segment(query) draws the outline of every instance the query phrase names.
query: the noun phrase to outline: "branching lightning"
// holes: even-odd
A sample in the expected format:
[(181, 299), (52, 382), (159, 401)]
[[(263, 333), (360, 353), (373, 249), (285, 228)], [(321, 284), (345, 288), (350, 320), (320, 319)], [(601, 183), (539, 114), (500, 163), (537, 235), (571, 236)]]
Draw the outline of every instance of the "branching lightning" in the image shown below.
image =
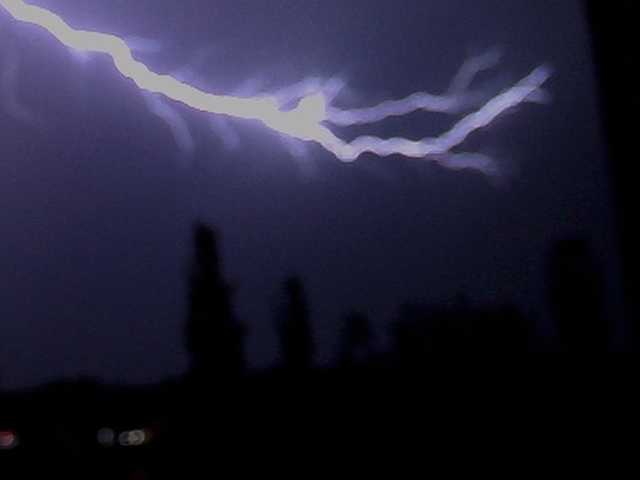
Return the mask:
[[(0, 0), (0, 4), (15, 20), (36, 25), (46, 30), (64, 45), (79, 52), (106, 54), (111, 58), (118, 71), (147, 94), (158, 94), (202, 112), (260, 122), (269, 129), (296, 140), (318, 144), (344, 162), (354, 161), (366, 152), (381, 156), (398, 155), (414, 158), (428, 158), (450, 168), (473, 168), (492, 174), (491, 160), (481, 155), (454, 152), (472, 133), (488, 125), (506, 111), (525, 102), (539, 100), (543, 94), (542, 87), (552, 74), (547, 66), (540, 66), (516, 84), (482, 104), (466, 93), (477, 73), (494, 65), (498, 58), (495, 52), (472, 59), (464, 64), (448, 91), (442, 95), (434, 95), (422, 92), (413, 94), (404, 99), (387, 101), (373, 107), (347, 110), (335, 106), (334, 102), (342, 85), (338, 82), (305, 82), (273, 94), (248, 96), (219, 95), (199, 89), (170, 75), (155, 73), (134, 57), (132, 50), (125, 40), (109, 34), (74, 29), (56, 14), (44, 8), (29, 4), (22, 0)], [(341, 127), (369, 124), (382, 121), (392, 116), (403, 116), (419, 110), (457, 114), (468, 112), (470, 108), (475, 108), (440, 136), (420, 139), (394, 138), (385, 139), (373, 136), (361, 136), (349, 142), (334, 132)], [(170, 118), (169, 113), (156, 104), (152, 104), (155, 114)], [(180, 133), (184, 141), (188, 143), (188, 136)]]

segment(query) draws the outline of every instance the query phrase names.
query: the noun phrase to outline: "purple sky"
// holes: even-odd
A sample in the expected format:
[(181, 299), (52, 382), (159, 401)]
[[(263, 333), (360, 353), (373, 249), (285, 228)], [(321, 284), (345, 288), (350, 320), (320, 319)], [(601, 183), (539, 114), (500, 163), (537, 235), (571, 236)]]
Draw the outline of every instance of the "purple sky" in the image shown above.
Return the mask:
[[(0, 11), (0, 69), (17, 60), (19, 81), (14, 93), (37, 120), (32, 124), (19, 119), (0, 103), (0, 233), (0, 379), (9, 387), (80, 374), (127, 382), (152, 381), (184, 371), (183, 331), (192, 224), (198, 218), (220, 228), (226, 273), (237, 289), (235, 303), (239, 316), (250, 327), (249, 358), (256, 367), (272, 364), (276, 350), (272, 312), (281, 280), (291, 273), (300, 273), (307, 284), (321, 362), (332, 359), (342, 313), (354, 307), (368, 312), (384, 343), (384, 330), (402, 301), (443, 302), (464, 291), (475, 303), (515, 302), (544, 326), (548, 319), (544, 281), (546, 256), (553, 241), (575, 233), (589, 236), (613, 283), (615, 258), (606, 170), (595, 108), (594, 88), (585, 27), (577, 1), (375, 0), (244, 0), (33, 0), (60, 13), (75, 27), (158, 40), (163, 51), (141, 57), (158, 71), (175, 71), (208, 47), (212, 54), (198, 69), (198, 85), (223, 94), (252, 79), (264, 82), (265, 87), (281, 87), (309, 76), (340, 76), (350, 84), (353, 99), (365, 104), (422, 90), (442, 92), (463, 60), (498, 44), (506, 53), (502, 64), (482, 81), (495, 88), (510, 84), (544, 61), (554, 65), (551, 106), (525, 105), (470, 140), (468, 149), (490, 154), (515, 173), (509, 184), (497, 187), (475, 172), (451, 172), (421, 161), (366, 156), (353, 165), (343, 165), (319, 148), (311, 147), (306, 158), (293, 158), (276, 136), (254, 125), (234, 122), (242, 144), (230, 152), (207, 126), (208, 118), (180, 107), (197, 141), (193, 155), (181, 154), (167, 126), (150, 113), (134, 85), (122, 79), (106, 59), (95, 56), (83, 61), (38, 29), (17, 25)], [(377, 134), (415, 136), (436, 133), (452, 123), (445, 115), (418, 115), (386, 123)], [(617, 311), (617, 297), (610, 296), (610, 309)]]

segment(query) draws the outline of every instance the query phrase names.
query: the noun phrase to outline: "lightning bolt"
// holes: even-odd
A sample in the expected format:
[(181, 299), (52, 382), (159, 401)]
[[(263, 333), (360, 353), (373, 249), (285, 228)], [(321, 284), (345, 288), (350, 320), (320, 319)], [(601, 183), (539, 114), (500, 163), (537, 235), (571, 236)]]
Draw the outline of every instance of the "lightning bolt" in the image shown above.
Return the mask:
[(404, 99), (388, 101), (369, 108), (346, 110), (336, 107), (333, 103), (340, 88), (335, 82), (301, 84), (274, 94), (245, 97), (215, 94), (197, 88), (170, 75), (155, 73), (134, 57), (132, 50), (124, 40), (114, 35), (71, 28), (61, 17), (46, 9), (20, 0), (0, 0), (0, 4), (15, 20), (36, 25), (46, 30), (64, 45), (79, 52), (105, 54), (111, 58), (116, 69), (145, 92), (160, 95), (203, 112), (259, 122), (268, 128), (290, 138), (319, 145), (343, 162), (352, 162), (367, 152), (380, 156), (399, 155), (412, 158), (426, 158), (440, 163), (447, 168), (475, 168), (488, 174), (495, 173), (491, 160), (482, 155), (454, 152), (472, 133), (489, 125), (504, 112), (525, 102), (535, 101), (541, 97), (543, 84), (550, 78), (551, 70), (545, 66), (538, 67), (516, 84), (492, 98), (464, 117), (439, 136), (413, 140), (399, 137), (386, 139), (365, 135), (348, 142), (333, 132), (338, 128), (379, 122), (393, 116), (402, 116), (420, 110), (435, 112), (457, 113), (468, 107), (470, 100), (464, 93), (477, 73), (491, 66), (498, 60), (494, 55), (475, 58), (465, 64), (454, 81), (450, 90), (443, 95), (433, 95), (422, 92), (413, 94)]

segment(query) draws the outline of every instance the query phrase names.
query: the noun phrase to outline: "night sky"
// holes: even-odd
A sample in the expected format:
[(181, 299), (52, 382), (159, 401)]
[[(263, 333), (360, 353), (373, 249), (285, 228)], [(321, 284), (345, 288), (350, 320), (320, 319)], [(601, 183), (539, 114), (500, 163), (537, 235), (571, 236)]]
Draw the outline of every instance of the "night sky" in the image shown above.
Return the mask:
[[(74, 27), (158, 40), (163, 50), (139, 56), (158, 72), (174, 72), (200, 56), (195, 84), (225, 94), (257, 80), (268, 90), (290, 84), (309, 76), (338, 76), (349, 83), (352, 102), (366, 105), (422, 90), (442, 92), (464, 59), (498, 45), (504, 52), (503, 64), (479, 80), (489, 91), (508, 86), (543, 62), (556, 69), (547, 87), (553, 98), (551, 105), (524, 104), (469, 140), (464, 149), (489, 154), (510, 174), (509, 180), (496, 185), (477, 172), (452, 172), (425, 161), (365, 156), (353, 165), (342, 164), (319, 147), (309, 146), (305, 155), (293, 157), (278, 136), (251, 122), (232, 121), (241, 143), (231, 150), (210, 128), (208, 116), (177, 106), (192, 129), (196, 149), (190, 154), (179, 149), (168, 126), (150, 112), (134, 84), (121, 78), (107, 58), (76, 56), (39, 28), (18, 25), (0, 11), (0, 73), (3, 87), (0, 110), (0, 376), (3, 387), (17, 387), (67, 376), (90, 375), (110, 381), (149, 382), (185, 372), (188, 360), (183, 337), (193, 222), (203, 220), (220, 230), (226, 276), (237, 289), (234, 303), (239, 317), (249, 327), (248, 352), (251, 365), (264, 368), (277, 360), (273, 315), (282, 279), (291, 274), (301, 274), (308, 289), (320, 363), (330, 362), (335, 354), (341, 316), (353, 307), (367, 312), (378, 330), (379, 347), (385, 347), (385, 330), (401, 302), (444, 303), (464, 292), (475, 305), (515, 302), (545, 330), (550, 329), (545, 280), (548, 252), (555, 240), (578, 234), (589, 238), (608, 272), (609, 312), (618, 312), (613, 228), (606, 164), (598, 121), (588, 39), (578, 1), (488, 0), (214, 0), (32, 0), (63, 15)], [(445, 115), (417, 114), (376, 126), (375, 132), (386, 136), (404, 134), (415, 138), (438, 133), (454, 121)], [(15, 100), (30, 114), (16, 115)]]

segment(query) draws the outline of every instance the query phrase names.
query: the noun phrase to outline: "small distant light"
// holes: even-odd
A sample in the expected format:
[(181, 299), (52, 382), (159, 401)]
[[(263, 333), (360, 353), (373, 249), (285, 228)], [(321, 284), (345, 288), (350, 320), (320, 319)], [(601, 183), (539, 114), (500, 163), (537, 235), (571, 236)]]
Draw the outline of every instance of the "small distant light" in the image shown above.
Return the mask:
[(100, 445), (107, 447), (113, 446), (115, 442), (115, 431), (110, 428), (105, 428), (100, 429), (97, 433), (97, 440)]
[(140, 446), (147, 442), (147, 435), (145, 431), (140, 429), (135, 430), (127, 431), (122, 432), (118, 437), (118, 443), (122, 446)]
[(0, 450), (10, 450), (18, 446), (18, 437), (16, 433), (12, 431), (0, 431)]

